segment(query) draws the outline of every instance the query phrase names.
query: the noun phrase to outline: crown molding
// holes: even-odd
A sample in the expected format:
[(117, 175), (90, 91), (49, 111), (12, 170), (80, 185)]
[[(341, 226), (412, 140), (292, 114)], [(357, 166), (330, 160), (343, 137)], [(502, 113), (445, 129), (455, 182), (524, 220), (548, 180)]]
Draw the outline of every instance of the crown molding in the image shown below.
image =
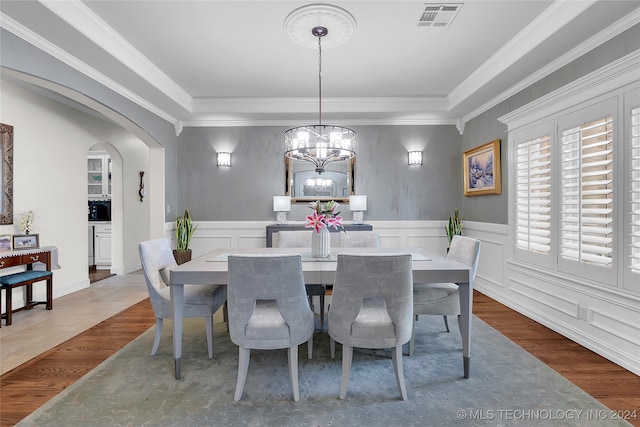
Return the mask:
[(114, 58), (130, 69), (163, 93), (187, 111), (192, 112), (192, 97), (161, 70), (89, 8), (80, 1), (48, 1), (40, 0), (40, 3), (96, 44), (102, 48)]
[(597, 47), (632, 27), (640, 22), (640, 8), (634, 11), (585, 41), (564, 55), (544, 66), (534, 73), (474, 110), (468, 114), (464, 115), (462, 119), (465, 123), (485, 112), (556, 71)]
[(577, 2), (567, 1), (555, 1), (506, 44), (479, 67), (460, 84), (448, 94), (449, 110), (454, 108), (504, 71), (577, 16), (597, 1), (595, 0)]

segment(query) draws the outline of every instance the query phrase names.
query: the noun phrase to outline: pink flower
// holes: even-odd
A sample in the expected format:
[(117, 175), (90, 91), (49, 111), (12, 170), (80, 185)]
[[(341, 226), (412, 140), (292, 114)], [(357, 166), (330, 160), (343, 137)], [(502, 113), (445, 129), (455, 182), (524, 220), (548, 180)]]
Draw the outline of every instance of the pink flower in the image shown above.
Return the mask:
[(307, 216), (305, 227), (308, 228), (314, 228), (315, 232), (319, 233), (321, 228), (333, 227), (337, 230), (344, 228), (342, 222), (343, 218), (340, 216), (340, 212), (335, 212), (338, 205), (335, 201), (331, 201), (323, 203), (319, 201), (311, 202), (309, 207), (313, 210), (312, 214)]
[(314, 212), (306, 217), (306, 221), (305, 228), (314, 228), (315, 232), (319, 233), (321, 229), (326, 227), (325, 221), (327, 216), (323, 214), (318, 214), (314, 209)]

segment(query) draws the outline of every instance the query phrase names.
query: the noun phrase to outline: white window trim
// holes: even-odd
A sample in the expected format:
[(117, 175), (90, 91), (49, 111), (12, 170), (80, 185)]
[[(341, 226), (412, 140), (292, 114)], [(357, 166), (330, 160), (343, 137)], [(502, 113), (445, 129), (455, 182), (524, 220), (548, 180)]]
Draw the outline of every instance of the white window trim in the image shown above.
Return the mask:
[[(626, 253), (625, 245), (628, 239), (625, 235), (629, 229), (620, 225), (629, 219), (622, 205), (628, 203), (628, 198), (623, 192), (627, 185), (628, 165), (623, 163), (622, 159), (627, 153), (628, 118), (631, 107), (623, 106), (623, 101), (631, 91), (635, 91), (640, 85), (640, 49), (616, 61), (538, 99), (498, 119), (507, 125), (509, 137), (509, 238), (514, 260), (528, 264), (574, 278), (584, 279), (584, 283), (590, 283), (599, 287), (604, 284), (608, 287), (624, 291), (640, 292), (640, 285), (631, 285), (630, 281), (640, 283), (640, 275), (627, 272), (628, 266), (622, 254)], [(554, 145), (559, 143), (558, 138), (559, 132), (558, 119), (611, 98), (615, 98), (614, 111), (615, 116), (616, 147), (619, 151), (614, 169), (614, 193), (617, 201), (614, 207), (614, 218), (618, 225), (614, 232), (614, 251), (616, 251), (613, 268), (607, 273), (592, 275), (581, 269), (566, 268), (558, 263), (558, 217), (557, 182), (558, 176), (553, 176), (554, 188), (552, 216), (552, 251), (550, 255), (526, 253), (515, 248), (515, 144), (535, 137), (544, 136), (542, 132), (535, 133), (545, 127), (551, 127), (553, 157), (558, 155)], [(557, 175), (558, 167), (554, 166), (552, 174)]]

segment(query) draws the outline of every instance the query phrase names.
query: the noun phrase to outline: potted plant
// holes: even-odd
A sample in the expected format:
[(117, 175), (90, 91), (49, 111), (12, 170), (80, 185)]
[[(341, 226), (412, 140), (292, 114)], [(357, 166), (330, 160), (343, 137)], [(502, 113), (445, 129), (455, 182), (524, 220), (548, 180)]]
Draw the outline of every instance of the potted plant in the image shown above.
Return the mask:
[(190, 215), (188, 209), (185, 209), (184, 215), (176, 217), (176, 249), (173, 251), (174, 257), (179, 265), (191, 260), (192, 255), (191, 250), (189, 247), (192, 236), (196, 229), (197, 225), (194, 226)]
[(459, 209), (454, 209), (454, 215), (450, 217), (445, 229), (447, 235), (448, 241), (449, 247), (448, 245), (447, 252), (448, 252), (450, 246), (454, 235), (462, 235), (463, 222), (459, 215)]

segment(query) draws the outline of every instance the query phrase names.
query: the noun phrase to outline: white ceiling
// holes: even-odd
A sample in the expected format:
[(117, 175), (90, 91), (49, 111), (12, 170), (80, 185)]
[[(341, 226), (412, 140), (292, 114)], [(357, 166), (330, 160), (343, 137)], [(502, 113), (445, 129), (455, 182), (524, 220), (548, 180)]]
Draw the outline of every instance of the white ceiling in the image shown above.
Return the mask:
[[(283, 21), (292, 10), (310, 3), (298, 1), (202, 1), (0, 1), (0, 25), (175, 124), (178, 129), (183, 126), (292, 125), (307, 124), (318, 120), (318, 52), (291, 41), (285, 30)], [(466, 0), (462, 7), (449, 28), (434, 28), (417, 25), (426, 1), (335, 1), (330, 3), (346, 9), (356, 19), (356, 28), (348, 43), (322, 51), (322, 99), (323, 121), (338, 124), (458, 124), (460, 131), (469, 119), (640, 21), (640, 9), (638, 0), (560, 1), (496, 1)]]

